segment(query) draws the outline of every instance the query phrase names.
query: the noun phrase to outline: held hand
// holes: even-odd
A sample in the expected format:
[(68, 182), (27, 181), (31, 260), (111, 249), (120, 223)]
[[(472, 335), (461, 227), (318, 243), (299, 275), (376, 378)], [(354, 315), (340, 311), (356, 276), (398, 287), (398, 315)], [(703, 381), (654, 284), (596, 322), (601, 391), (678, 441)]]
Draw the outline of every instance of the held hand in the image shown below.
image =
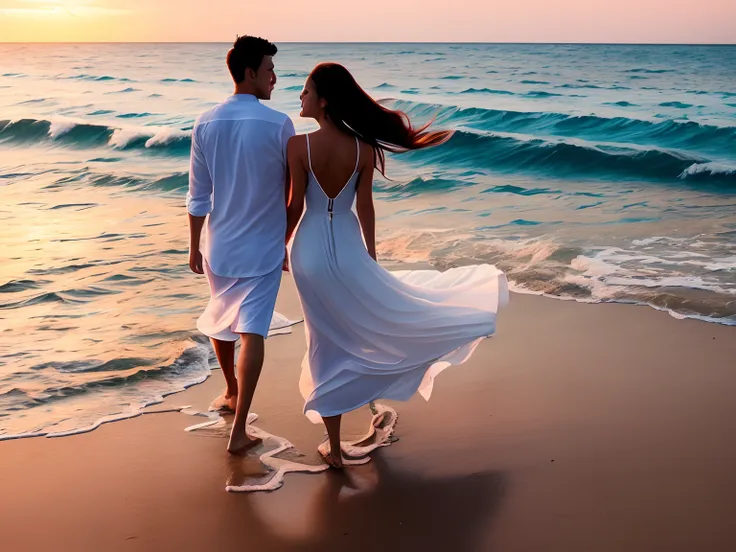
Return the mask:
[(203, 258), (201, 252), (197, 250), (193, 250), (195, 251), (190, 251), (189, 260), (189, 266), (192, 272), (196, 274), (203, 274)]
[(287, 249), (286, 247), (285, 252), (284, 259), (282, 267), (282, 271), (285, 272), (290, 272), (289, 257), (288, 247)]

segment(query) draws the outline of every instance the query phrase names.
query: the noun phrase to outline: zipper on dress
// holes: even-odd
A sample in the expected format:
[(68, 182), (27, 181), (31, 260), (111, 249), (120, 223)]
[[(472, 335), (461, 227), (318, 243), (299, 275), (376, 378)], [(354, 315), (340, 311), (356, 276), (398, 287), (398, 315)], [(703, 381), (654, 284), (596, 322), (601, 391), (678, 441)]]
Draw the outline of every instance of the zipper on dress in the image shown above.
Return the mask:
[(328, 212), (330, 220), (331, 222), (333, 218), (334, 199), (329, 199), (328, 197)]

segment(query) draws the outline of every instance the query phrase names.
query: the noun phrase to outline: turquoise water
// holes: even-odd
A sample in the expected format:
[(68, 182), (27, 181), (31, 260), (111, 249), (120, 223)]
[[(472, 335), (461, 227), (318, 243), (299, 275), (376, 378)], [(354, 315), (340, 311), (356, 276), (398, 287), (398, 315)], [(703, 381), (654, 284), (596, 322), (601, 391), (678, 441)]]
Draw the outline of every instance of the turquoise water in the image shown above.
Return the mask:
[[(369, 92), (421, 122), (436, 118), (436, 126), (458, 131), (446, 146), (389, 158), (388, 177), (376, 181), (379, 255), (385, 263), (430, 263), (439, 267), (490, 261), (506, 270), (516, 290), (578, 300), (644, 303), (680, 316), (736, 325), (736, 47), (724, 46), (676, 46), (380, 44), (311, 45), (285, 44), (275, 59), (279, 79), (271, 105), (291, 114), (300, 133), (314, 128), (311, 122), (298, 119), (299, 93), (308, 71), (321, 60), (344, 62)], [(224, 60), (227, 44), (0, 45), (0, 220), (0, 438), (30, 432), (62, 432), (87, 427), (102, 417), (125, 414), (206, 377), (213, 359), (205, 342), (194, 332), (194, 322), (207, 300), (206, 283), (186, 270), (187, 236), (184, 206), (191, 124), (196, 116), (232, 92)]]

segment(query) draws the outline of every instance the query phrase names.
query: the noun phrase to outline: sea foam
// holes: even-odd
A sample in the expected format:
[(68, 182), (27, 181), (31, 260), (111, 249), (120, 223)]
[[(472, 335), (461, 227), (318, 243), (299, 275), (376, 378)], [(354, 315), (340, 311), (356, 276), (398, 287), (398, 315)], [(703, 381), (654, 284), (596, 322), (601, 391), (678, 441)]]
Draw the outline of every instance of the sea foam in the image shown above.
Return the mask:
[[(228, 481), (225, 488), (227, 492), (253, 492), (278, 490), (284, 483), (284, 478), (287, 473), (321, 473), (330, 468), (325, 464), (311, 464), (298, 461), (303, 455), (297, 451), (292, 443), (283, 437), (272, 434), (252, 424), (258, 419), (256, 413), (250, 413), (247, 421), (249, 428), (248, 432), (250, 436), (262, 439), (263, 443), (258, 446), (259, 460), (268, 470), (270, 475), (266, 481), (238, 484)], [(394, 434), (398, 417), (397, 411), (385, 405), (378, 404), (374, 405), (374, 414), (365, 435), (357, 440), (342, 442), (341, 445), (345, 467), (364, 464), (370, 461), (369, 454), (379, 448), (388, 446), (395, 441)], [(213, 419), (188, 427), (184, 431), (226, 438), (231, 428), (231, 422), (218, 416), (204, 415)], [(290, 454), (294, 459), (284, 458), (285, 453)], [(320, 447), (321, 451), (325, 452), (324, 443)]]

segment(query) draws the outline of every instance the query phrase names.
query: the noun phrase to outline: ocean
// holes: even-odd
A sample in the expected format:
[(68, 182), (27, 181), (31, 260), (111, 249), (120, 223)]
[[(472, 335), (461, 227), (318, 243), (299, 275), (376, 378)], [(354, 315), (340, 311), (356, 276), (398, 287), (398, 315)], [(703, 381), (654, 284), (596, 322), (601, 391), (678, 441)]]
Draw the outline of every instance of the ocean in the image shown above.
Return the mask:
[[(452, 139), (442, 147), (388, 157), (387, 178), (376, 178), (378, 255), (389, 266), (433, 265), (440, 268), (486, 262), (503, 268), (516, 291), (587, 302), (619, 302), (649, 305), (677, 316), (736, 326), (736, 46), (534, 45), (514, 44), (282, 44), (275, 59), (278, 81), (270, 105), (291, 115), (299, 133), (315, 129), (314, 122), (299, 119), (299, 93), (311, 67), (327, 59), (345, 64), (369, 93), (421, 123), (434, 119), (437, 127), (457, 130)], [(0, 44), (0, 439), (32, 434), (60, 435), (92, 428), (101, 420), (133, 415), (163, 396), (204, 380), (215, 363), (208, 344), (196, 331), (195, 321), (208, 300), (207, 282), (188, 271), (185, 198), (191, 126), (198, 114), (226, 98), (233, 89), (224, 61), (229, 44)]]

